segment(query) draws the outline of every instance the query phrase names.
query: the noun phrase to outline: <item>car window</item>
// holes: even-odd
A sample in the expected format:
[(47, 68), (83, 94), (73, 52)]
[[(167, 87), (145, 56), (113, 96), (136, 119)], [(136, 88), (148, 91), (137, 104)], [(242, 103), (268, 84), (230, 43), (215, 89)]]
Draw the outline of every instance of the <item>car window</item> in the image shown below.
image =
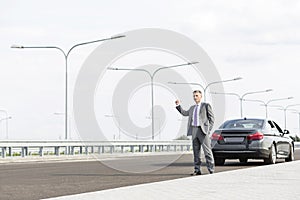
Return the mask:
[(268, 124), (267, 122), (265, 128), (268, 132), (272, 132), (272, 130), (275, 126), (274, 125), (271, 121), (268, 121)]
[(279, 125), (278, 125), (273, 121), (274, 124), (276, 128), (279, 133), (283, 133), (283, 132)]
[(278, 133), (279, 132), (273, 122), (269, 120), (267, 124), (266, 125), (267, 130), (268, 130), (274, 133)]
[(233, 120), (227, 121), (220, 127), (223, 128), (228, 128), (232, 129), (237, 128), (237, 129), (241, 128), (254, 129), (262, 129), (263, 125), (263, 120), (255, 119), (242, 119), (240, 120)]

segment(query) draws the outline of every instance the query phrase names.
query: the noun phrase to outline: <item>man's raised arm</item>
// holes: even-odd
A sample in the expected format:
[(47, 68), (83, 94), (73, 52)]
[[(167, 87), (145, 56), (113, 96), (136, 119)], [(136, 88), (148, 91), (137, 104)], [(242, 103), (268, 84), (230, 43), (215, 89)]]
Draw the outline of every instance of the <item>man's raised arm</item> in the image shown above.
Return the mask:
[(183, 109), (180, 105), (180, 101), (178, 100), (175, 101), (176, 107), (176, 109), (184, 116), (189, 116), (189, 112)]

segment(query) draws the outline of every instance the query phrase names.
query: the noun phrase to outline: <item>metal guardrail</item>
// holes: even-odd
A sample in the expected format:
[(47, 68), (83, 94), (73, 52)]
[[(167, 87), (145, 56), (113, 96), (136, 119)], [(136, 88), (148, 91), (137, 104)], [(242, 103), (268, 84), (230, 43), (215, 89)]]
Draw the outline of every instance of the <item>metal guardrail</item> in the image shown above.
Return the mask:
[(173, 141), (0, 141), (0, 153), (2, 158), (16, 156), (26, 157), (27, 156), (35, 156), (54, 155), (58, 156), (62, 154), (64, 155), (87, 154), (92, 154), (97, 153), (99, 154), (110, 153), (143, 152), (147, 152), (182, 151), (190, 151), (191, 145), (191, 140), (175, 140)]
[[(0, 157), (4, 158), (8, 156), (8, 157), (17, 156), (23, 157), (30, 156), (36, 156), (53, 155), (57, 156), (61, 155), (90, 154), (96, 153), (100, 154), (109, 153), (121, 153), (132, 152), (130, 153), (139, 152), (154, 152), (183, 151), (190, 151), (191, 147), (191, 140), (175, 140), (173, 141), (85, 141), (87, 142), (81, 141), (0, 141)], [(300, 149), (300, 142), (295, 142), (295, 149)]]

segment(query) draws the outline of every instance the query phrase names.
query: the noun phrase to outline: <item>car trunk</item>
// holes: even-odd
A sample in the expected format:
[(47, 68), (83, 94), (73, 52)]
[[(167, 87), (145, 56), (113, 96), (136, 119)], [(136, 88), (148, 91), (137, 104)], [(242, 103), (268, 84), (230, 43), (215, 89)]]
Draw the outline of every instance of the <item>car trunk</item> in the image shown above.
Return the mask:
[(218, 140), (218, 144), (222, 146), (224, 147), (222, 148), (228, 149), (235, 150), (233, 149), (239, 150), (243, 150), (247, 149), (249, 145), (247, 137), (248, 136), (257, 132), (257, 130), (255, 129), (224, 129), (217, 132), (220, 134), (221, 134), (222, 138), (221, 140)]

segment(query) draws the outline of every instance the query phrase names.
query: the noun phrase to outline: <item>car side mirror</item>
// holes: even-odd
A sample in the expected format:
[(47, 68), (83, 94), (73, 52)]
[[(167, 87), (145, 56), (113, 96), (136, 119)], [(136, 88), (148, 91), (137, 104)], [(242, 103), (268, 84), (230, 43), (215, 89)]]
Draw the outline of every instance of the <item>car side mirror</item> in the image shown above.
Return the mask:
[(289, 130), (284, 130), (284, 134), (289, 134), (290, 133)]

